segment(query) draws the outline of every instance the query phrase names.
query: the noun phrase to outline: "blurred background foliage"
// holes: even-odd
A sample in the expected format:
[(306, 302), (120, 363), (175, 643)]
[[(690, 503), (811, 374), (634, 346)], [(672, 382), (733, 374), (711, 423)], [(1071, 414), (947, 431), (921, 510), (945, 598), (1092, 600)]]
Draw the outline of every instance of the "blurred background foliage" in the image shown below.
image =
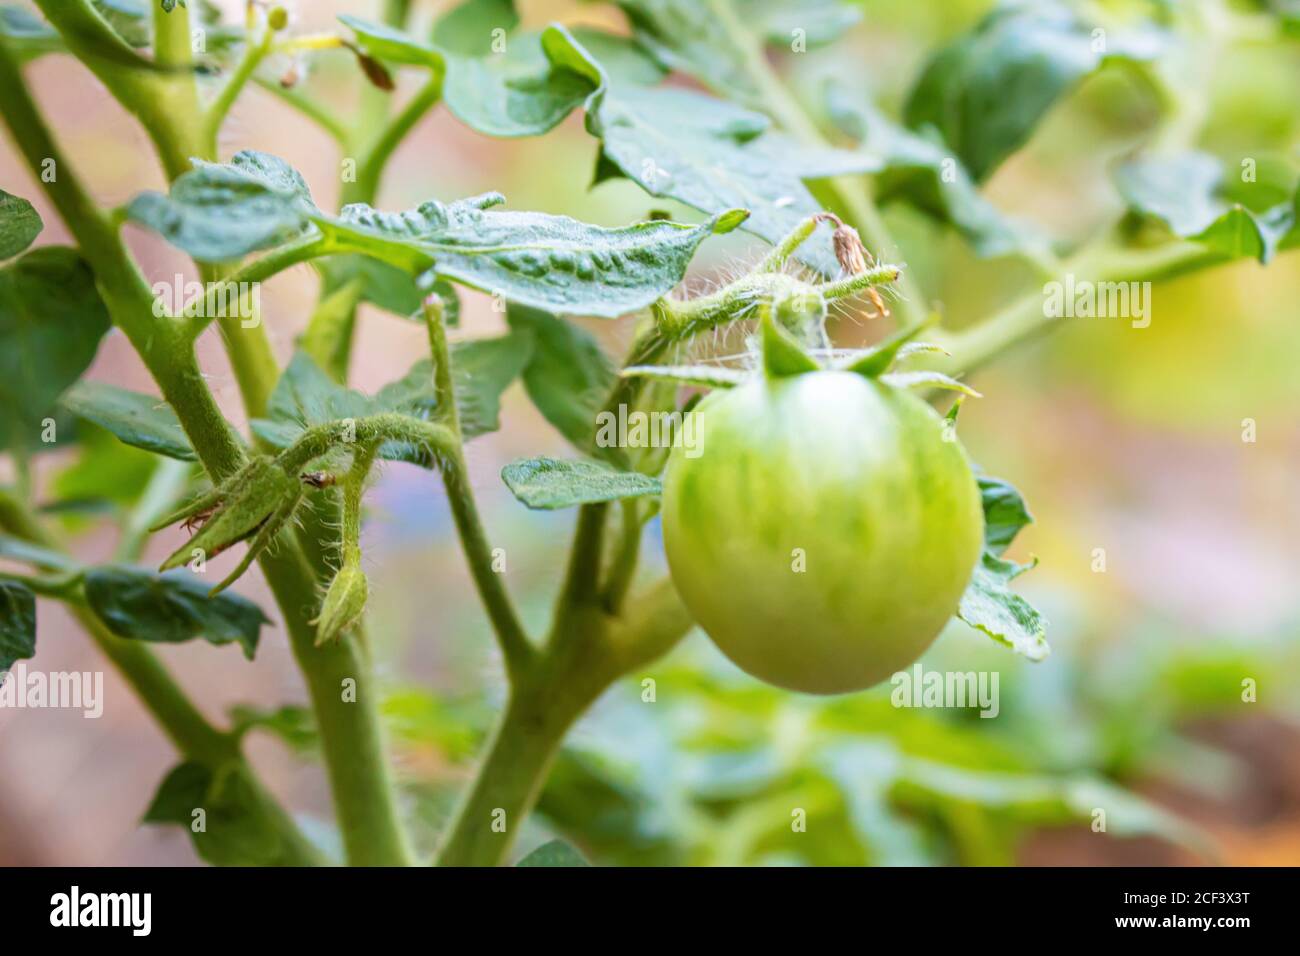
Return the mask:
[[(561, 834), (597, 864), (721, 864), (1300, 863), (1300, 496), (1295, 495), (1300, 458), (1300, 257), (1289, 255), (1264, 268), (1248, 260), (1157, 285), (1149, 329), (1113, 319), (1071, 319), (971, 377), (986, 398), (966, 404), (960, 428), (973, 457), (1020, 487), (1036, 516), (1011, 553), (1042, 560), (1022, 588), (1051, 620), (1052, 657), (1033, 666), (955, 623), (923, 659), (925, 669), (998, 672), (1001, 710), (990, 720), (971, 710), (895, 709), (886, 688), (824, 700), (771, 689), (739, 673), (697, 631), (667, 658), (613, 688), (571, 734), (518, 854)], [(430, 850), (504, 693), (500, 669), (433, 477), (400, 464), (387, 469), (373, 498), (364, 549), (373, 592), (375, 657), (391, 688), (385, 708), (422, 849)], [(107, 719), (90, 723), (58, 712), (0, 713), (0, 862), (190, 862), (184, 834), (133, 829), (170, 756), (136, 705), (110, 675)], [(681, 219), (698, 215), (617, 179), (589, 189), (596, 148), (575, 115), (545, 137), (497, 141), (471, 132), (439, 111), (400, 149), (386, 177), (381, 202), (386, 209), (500, 189), (516, 209), (540, 209), (613, 225), (664, 207)], [(1110, 68), (1072, 90), (983, 189), (995, 206), (1057, 240), (1079, 239), (1122, 209), (1107, 172), (1142, 140), (1159, 109), (1149, 88)], [(976, 23), (992, 6), (979, 0), (864, 0), (861, 21), (835, 45), (773, 57), (809, 103), (830, 78), (894, 116), (931, 51)], [(287, 650), (272, 638), (256, 661), (161, 651), (207, 707), (231, 709), (258, 734), (254, 759), (308, 821), (326, 800), (305, 713), (290, 703), (301, 695)], [(1201, 147), (1234, 168), (1244, 156), (1300, 163), (1300, 43), (1278, 39), (1259, 22), (1260, 37), (1206, 61)], [(491, 535), (509, 553), (508, 579), (534, 625), (545, 622), (571, 517), (524, 511), (495, 477), (506, 460), (562, 448), (516, 386), (505, 397), (502, 430), (471, 447), (471, 464)], [(113, 202), (161, 184), (158, 170), (141, 166), (142, 135), (67, 58), (46, 58), (34, 66), (44, 100), (102, 197)], [(885, 214), (912, 271), (953, 328), (979, 321), (1038, 280), (1022, 260), (977, 258), (959, 237), (910, 209), (893, 204)], [(111, 551), (110, 518), (141, 491), (154, 459), (88, 429), (79, 450), (41, 456), (42, 493), (89, 554)], [(338, 182), (332, 143), (269, 97), (241, 100), (221, 152), (250, 146), (283, 156), (304, 173), (323, 206)], [(378, 312), (363, 311), (354, 383), (369, 391), (405, 369), (424, 332)], [(317, 280), (301, 268), (266, 291), (263, 308), (282, 359), (309, 316)], [(523, 0), (525, 28), (556, 20), (626, 29), (612, 4)], [(50, 668), (101, 667), (56, 609), (41, 619)], [(739, 234), (704, 246), (694, 280), (707, 285), (759, 252), (757, 241)], [(119, 338), (102, 347), (94, 375), (141, 388), (146, 377)], [(343, 108), (355, 87), (351, 62), (325, 63), (310, 81)], [(486, 297), (464, 294), (463, 335), (489, 334), (504, 327)], [(293, 3), (299, 29), (326, 29), (354, 2)], [(212, 342), (203, 356), (224, 405), (237, 418), (237, 393)], [(840, 345), (860, 344), (884, 334), (872, 321), (845, 315), (834, 332)], [(181, 260), (162, 246), (143, 253), (152, 275), (170, 276)], [(629, 337), (627, 325), (585, 323), (617, 354)], [(1147, 15), (1163, 3), (1098, 3), (1111, 16)], [(653, 527), (644, 574), (663, 566)], [(0, 159), (6, 183), (24, 176), (8, 151)], [(1107, 808), (1106, 833), (1090, 829), (1093, 807)], [(791, 808), (806, 810), (806, 831), (792, 830)], [(1256, 420), (1258, 440), (1242, 442), (1245, 418)], [(1257, 701), (1242, 700), (1245, 679), (1257, 683)], [(1243, 15), (1271, 5), (1237, 3)]]

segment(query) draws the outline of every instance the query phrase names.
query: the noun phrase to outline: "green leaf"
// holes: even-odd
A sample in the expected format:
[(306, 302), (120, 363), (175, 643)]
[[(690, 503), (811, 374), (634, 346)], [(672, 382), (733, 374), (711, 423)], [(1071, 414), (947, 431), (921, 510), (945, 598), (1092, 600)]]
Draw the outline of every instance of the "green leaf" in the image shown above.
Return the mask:
[(955, 153), (938, 139), (916, 134), (886, 118), (864, 94), (851, 94), (843, 84), (833, 81), (827, 88), (827, 106), (832, 119), (841, 130), (858, 142), (862, 149), (881, 158), (884, 168), (876, 174), (876, 195), (879, 202), (904, 201), (942, 223), (951, 224), (982, 258), (1011, 254), (1027, 246), (1044, 244), (1020, 226), (1013, 223), (983, 197)]
[(1034, 521), (1020, 492), (1009, 483), (1001, 479), (981, 474), (976, 476), (983, 503), (986, 550), (1000, 556), (1012, 542), (1021, 529)]
[(637, 472), (618, 470), (604, 463), (588, 460), (558, 460), (543, 457), (518, 460), (504, 467), (501, 474), (506, 485), (520, 502), (533, 510), (555, 510), (579, 505), (660, 494), (662, 489), (660, 479)]
[(571, 313), (616, 317), (649, 305), (681, 281), (698, 246), (707, 236), (736, 228), (746, 214), (734, 209), (695, 226), (659, 220), (615, 228), (589, 225), (567, 217), (527, 212), (486, 212), (505, 200), (496, 192), (446, 204), (431, 200), (403, 213), (380, 212), (364, 204), (348, 205), (337, 218), (314, 207), (302, 178), (282, 161), (262, 153), (242, 152), (228, 166), (203, 163), (177, 179), (169, 196), (145, 193), (130, 202), (129, 217), (157, 231), (201, 262), (229, 260), (295, 238), (314, 225), (331, 240), (336, 251), (358, 253), (380, 259), (410, 275), (427, 272), (528, 305)]
[(1046, 638), (1046, 619), (1022, 597), (1009, 589), (1009, 582), (1034, 565), (1023, 565), (1002, 559), (986, 551), (974, 571), (971, 581), (961, 599), (957, 616), (967, 624), (987, 634), (1035, 663), (1044, 659), (1051, 653)]
[[(550, 58), (584, 59), (604, 80), (586, 104), (587, 129), (602, 142), (602, 160), (597, 180), (620, 174), (634, 180), (652, 196), (672, 198), (714, 216), (732, 208), (746, 208), (751, 214), (742, 227), (774, 244), (821, 207), (802, 181), (872, 171), (881, 167), (878, 159), (863, 152), (807, 148), (782, 135), (768, 131), (770, 122), (766, 116), (684, 88), (648, 86), (629, 80), (607, 68), (569, 32), (555, 26), (543, 38)], [(839, 272), (827, 227), (801, 248), (799, 259), (828, 276)], [(603, 41), (606, 49), (616, 48), (613, 37)]]
[(96, 353), (99, 342), (110, 326), (110, 319), (96, 286), (92, 271), (75, 250), (61, 247), (43, 247), (29, 252), (0, 269), (0, 449), (21, 445), (40, 446), (42, 422), (54, 415), (57, 397), (86, 371)]
[(154, 455), (123, 443), (110, 432), (86, 420), (76, 422), (76, 458), (57, 474), (51, 488), (56, 504), (61, 511), (84, 510), (85, 504), (102, 503), (106, 510), (128, 506), (138, 501), (159, 461)]
[(533, 353), (523, 371), (524, 386), (530, 398), (546, 420), (576, 447), (584, 451), (591, 447), (596, 429), (596, 416), (616, 381), (617, 373), (593, 337), (577, 325), (559, 319), (545, 312), (519, 305), (511, 305), (506, 313), (511, 328), (530, 335), (533, 343)]
[[(280, 863), (285, 850), (279, 827), (269, 814), (266, 803), (258, 797), (255, 786), (242, 769), (234, 764), (215, 770), (196, 762), (186, 762), (175, 767), (161, 783), (142, 822), (152, 824), (173, 824), (182, 826), (189, 832), (197, 854), (208, 863), (220, 866), (265, 866)], [(203, 828), (194, 827), (199, 818), (203, 821)]]
[(7, 672), (18, 659), (31, 659), (35, 652), (36, 627), (35, 596), (25, 585), (12, 581), (0, 580), (0, 672)]
[(705, 4), (695, 0), (616, 0), (632, 24), (637, 38), (667, 67), (694, 75), (718, 93), (760, 110), (765, 105), (766, 93), (750, 64), (753, 57), (762, 55), (763, 41), (790, 48), (795, 37), (793, 31), (799, 28), (808, 47), (833, 41), (858, 22), (862, 14), (856, 7), (838, 0), (801, 0), (796, 5), (782, 0), (712, 0)]
[(197, 456), (175, 414), (164, 400), (101, 382), (79, 381), (63, 393), (59, 403), (70, 413), (105, 428), (125, 444), (178, 460), (197, 461)]
[(277, 157), (255, 151), (240, 151), (227, 165), (194, 160), (195, 168), (175, 179), (167, 196), (149, 191), (132, 199), (127, 207), (127, 218), (154, 231), (200, 262), (235, 261), (252, 252), (276, 246), (303, 233), (309, 226), (308, 217), (317, 212), (303, 177)]
[[(394, 402), (392, 407), (386, 407), (376, 399), (339, 384), (329, 377), (306, 352), (299, 350), (294, 355), (275, 386), (268, 402), (266, 418), (253, 420), (251, 426), (255, 436), (277, 448), (287, 448), (310, 427), (340, 420), (362, 418), (385, 411), (401, 411), (423, 418), (424, 412), (434, 401), (432, 379), (428, 378), (422, 391), (408, 389), (401, 402)], [(380, 453), (382, 458), (397, 453), (386, 444)]]
[(43, 227), (42, 219), (29, 201), (0, 190), (0, 259), (7, 259), (24, 251), (36, 239)]
[(977, 182), (987, 179), (998, 165), (1027, 141), (1048, 109), (1078, 82), (1112, 59), (1140, 60), (1149, 58), (1156, 48), (1152, 37), (1108, 32), (1101, 43), (1067, 5), (1046, 0), (1029, 3), (1012, 3), (993, 11), (974, 28), (937, 53), (928, 63), (910, 94), (904, 111), (905, 123), (913, 129), (933, 128), (952, 149)]
[(347, 206), (337, 219), (318, 218), (317, 225), (337, 243), (411, 270), (429, 269), (438, 275), (524, 305), (575, 314), (615, 317), (644, 308), (680, 283), (699, 244), (710, 235), (735, 228), (743, 214), (733, 210), (696, 227), (662, 220), (614, 228), (594, 226), (567, 217), (528, 212), (488, 212), (484, 210), (503, 201), (498, 193), (443, 204), (433, 200), (405, 213), (384, 213), (364, 205)]
[(237, 705), (229, 710), (232, 726), (232, 732), (241, 737), (251, 730), (262, 730), (278, 738), (292, 750), (300, 754), (311, 754), (319, 749), (319, 735), (312, 710), (301, 706), (287, 705), (271, 710), (264, 709), (253, 706)]
[(64, 50), (63, 40), (57, 32), (43, 20), (24, 7), (6, 5), (0, 8), (0, 37), (12, 53), (21, 61), (33, 59), (44, 54)]
[[(1198, 151), (1175, 155), (1137, 158), (1120, 166), (1115, 173), (1116, 185), (1126, 202), (1135, 212), (1161, 221), (1177, 236), (1199, 242), (1228, 258), (1249, 257), (1266, 264), (1284, 243), (1284, 239), (1297, 228), (1297, 206), (1300, 202), (1300, 189), (1283, 201), (1257, 211), (1223, 197), (1225, 173), (1216, 157)], [(1274, 195), (1265, 189), (1265, 195)]]
[(578, 850), (563, 840), (554, 839), (537, 848), (515, 863), (517, 867), (586, 867), (591, 865)]
[[(533, 356), (534, 342), (530, 331), (516, 330), (504, 336), (458, 342), (452, 346), (453, 381), (463, 438), (468, 439), (500, 429), (500, 398), (505, 389), (521, 375)], [(432, 373), (431, 361), (428, 369)]]
[[(284, 371), (268, 403), (268, 417), (252, 421), (253, 433), (276, 448), (287, 448), (310, 426), (392, 412), (426, 420), (437, 406), (431, 359), (418, 360), (405, 376), (383, 387), (372, 397), (344, 387), (326, 375), (309, 355), (299, 350)], [(494, 338), (469, 340), (451, 346), (453, 377), (463, 436), (468, 439), (499, 429), (499, 397), (520, 374), (532, 354), (532, 336), (525, 331)], [(432, 467), (433, 462), (428, 450), (399, 442), (386, 442), (378, 451), (381, 458)]]
[(349, 14), (339, 14), (338, 19), (356, 35), (358, 41), (370, 55), (394, 64), (418, 66), (438, 70), (443, 68), (443, 57), (434, 47), (390, 26), (367, 21)]
[(94, 7), (118, 35), (131, 47), (142, 48), (149, 46), (152, 39), (151, 12), (147, 3), (142, 0), (92, 0)]
[(258, 606), (245, 598), (226, 592), (214, 598), (207, 596), (212, 585), (183, 570), (160, 574), (140, 568), (112, 565), (89, 569), (84, 580), (87, 604), (112, 632), (121, 637), (160, 643), (182, 643), (200, 636), (213, 645), (239, 643), (248, 659), (253, 659), (262, 626), (269, 621)]
[(494, 39), (512, 33), (519, 25), (519, 16), (513, 0), (468, 0), (450, 9), (436, 21), (433, 31), (433, 42), (442, 50), (461, 57), (485, 57), (494, 54)]
[(479, 132), (500, 137), (537, 136), (551, 129), (588, 98), (596, 86), (591, 77), (565, 63), (553, 63), (544, 53), (540, 33), (513, 34), (519, 18), (510, 0), (468, 0), (445, 15), (435, 24), (433, 40), (447, 58), (448, 66), (443, 95), (448, 107), (460, 120)]
[(1107, 810), (1108, 833), (1119, 837), (1158, 836), (1206, 852), (1204, 837), (1195, 828), (1163, 808), (1100, 777), (1083, 772), (1061, 777), (1038, 773), (987, 772), (909, 756), (901, 762), (898, 776), (891, 787), (894, 798), (908, 805), (936, 806), (958, 802), (1010, 813), (1025, 822), (1054, 827), (1092, 818), (1100, 806)]
[[(416, 275), (374, 258), (353, 254), (346, 254), (315, 259), (314, 263), (329, 288), (339, 288), (356, 278), (361, 284), (361, 299), (405, 319), (415, 317), (421, 310), (424, 294), (419, 287)], [(447, 325), (453, 327), (459, 323), (459, 300), (450, 286), (443, 284), (433, 289), (444, 297), (446, 308), (445, 320)]]

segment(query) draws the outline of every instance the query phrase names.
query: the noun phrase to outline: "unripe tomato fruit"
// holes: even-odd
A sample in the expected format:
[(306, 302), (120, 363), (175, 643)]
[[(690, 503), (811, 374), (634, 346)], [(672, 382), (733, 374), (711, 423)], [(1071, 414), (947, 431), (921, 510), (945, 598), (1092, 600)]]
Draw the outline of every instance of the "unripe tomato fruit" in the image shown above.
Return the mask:
[(673, 582), (696, 621), (730, 659), (754, 677), (787, 689), (825, 694), (860, 690), (915, 662), (954, 613), (981, 551), (983, 520), (980, 494), (966, 455), (954, 437), (945, 441), (943, 420), (918, 397), (851, 371), (820, 371), (779, 378), (760, 378), (734, 389), (712, 393), (697, 406), (700, 441), (696, 458), (675, 446), (665, 472), (662, 505), (665, 546)]

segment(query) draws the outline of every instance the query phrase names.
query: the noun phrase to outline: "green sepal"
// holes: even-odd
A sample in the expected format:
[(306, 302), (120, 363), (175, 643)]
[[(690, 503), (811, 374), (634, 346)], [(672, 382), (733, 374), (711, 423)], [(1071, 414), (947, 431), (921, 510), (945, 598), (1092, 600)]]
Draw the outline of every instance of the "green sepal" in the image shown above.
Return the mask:
[(695, 365), (697, 366), (630, 366), (620, 372), (621, 377), (628, 378), (638, 377), (659, 381), (668, 381), (688, 385), (718, 388), (731, 388), (750, 380), (751, 374), (737, 369)]
[(941, 372), (930, 370), (917, 370), (913, 371), (893, 372), (879, 376), (879, 381), (896, 388), (935, 388), (956, 391), (964, 395), (974, 397), (983, 397), (980, 393), (964, 383)]
[(765, 373), (769, 378), (778, 378), (819, 371), (822, 367), (787, 331), (779, 327), (772, 317), (771, 310), (765, 308), (762, 315), (761, 326), (763, 365)]
[(922, 321), (901, 329), (861, 356), (843, 366), (841, 370), (854, 372), (869, 378), (876, 378), (888, 371), (893, 365), (903, 347), (925, 328), (930, 322)]

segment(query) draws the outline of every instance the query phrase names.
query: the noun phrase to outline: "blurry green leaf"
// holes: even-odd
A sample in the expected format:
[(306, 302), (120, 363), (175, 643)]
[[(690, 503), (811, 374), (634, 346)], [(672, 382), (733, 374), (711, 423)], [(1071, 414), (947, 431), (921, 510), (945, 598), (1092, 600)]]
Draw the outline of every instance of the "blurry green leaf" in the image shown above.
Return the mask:
[(340, 14), (338, 19), (353, 32), (368, 54), (393, 64), (419, 66), (440, 71), (443, 67), (443, 57), (434, 47), (418, 40), (402, 31), (386, 25), (370, 22), (348, 14)]
[(0, 558), (21, 562), (43, 569), (63, 571), (74, 571), (77, 566), (76, 562), (67, 556), (57, 551), (17, 538), (6, 535), (0, 535)]
[(498, 41), (514, 31), (520, 23), (514, 0), (466, 0), (439, 17), (434, 26), (433, 41), (438, 47), (451, 54), (463, 57), (485, 57), (497, 52)]
[[(581, 63), (602, 83), (586, 104), (588, 130), (602, 142), (602, 160), (597, 172), (598, 182), (616, 174), (631, 178), (652, 196), (672, 198), (714, 216), (737, 207), (750, 211), (742, 227), (774, 244), (809, 215), (822, 209), (802, 181), (879, 169), (879, 161), (864, 152), (809, 148), (770, 130), (767, 116), (685, 88), (648, 86), (626, 78), (627, 69), (609, 70), (567, 30), (552, 26), (544, 36), (544, 47), (552, 60)], [(840, 270), (831, 248), (829, 226), (820, 237), (803, 244), (799, 258), (828, 276)], [(635, 55), (626, 40), (621, 63)], [(618, 49), (612, 37), (601, 43), (605, 50)]]
[(1149, 58), (1157, 49), (1153, 35), (1119, 35), (1116, 31), (1096, 33), (1066, 5), (1052, 0), (1007, 3), (932, 57), (911, 92), (904, 111), (906, 124), (913, 129), (933, 128), (954, 151), (976, 182), (985, 180), (1006, 157), (1021, 147), (1053, 104), (1083, 78), (1113, 59), (1138, 60)]
[(101, 511), (129, 505), (138, 500), (159, 460), (154, 455), (123, 443), (108, 431), (86, 420), (76, 422), (76, 458), (56, 474), (50, 490), (54, 498), (53, 507), (66, 515), (86, 510), (83, 505), (98, 503), (104, 505)]
[(586, 460), (558, 460), (542, 457), (514, 461), (502, 469), (502, 479), (517, 499), (531, 509), (550, 510), (572, 507), (579, 505), (659, 494), (662, 489), (659, 479), (634, 471), (620, 471), (604, 463)]
[(616, 371), (593, 337), (583, 329), (539, 310), (511, 304), (506, 313), (511, 328), (531, 334), (533, 353), (523, 372), (523, 381), (528, 395), (545, 418), (579, 450), (588, 450), (592, 444), (596, 428), (596, 414), (616, 381)]
[[(174, 824), (183, 826), (190, 835), (198, 855), (208, 863), (220, 866), (265, 866), (280, 863), (285, 852), (279, 826), (268, 814), (265, 802), (258, 798), (254, 785), (239, 767), (232, 765), (215, 771), (202, 764), (188, 761), (175, 767), (161, 783), (142, 822), (153, 824)], [(203, 828), (197, 831), (194, 826), (197, 810), (202, 810)]]
[(271, 710), (251, 706), (235, 705), (229, 712), (232, 723), (232, 732), (239, 737), (251, 730), (262, 730), (278, 738), (292, 750), (300, 754), (311, 754), (319, 749), (319, 736), (313, 713), (309, 708), (287, 705)]
[(1004, 560), (986, 551), (982, 556), (961, 599), (957, 616), (971, 626), (985, 633), (1032, 661), (1042, 661), (1051, 652), (1046, 640), (1046, 619), (1024, 598), (1009, 589), (1010, 582), (1032, 566)]
[(910, 803), (934, 799), (966, 801), (1013, 814), (1022, 822), (1051, 826), (1092, 819), (1096, 810), (1105, 810), (1107, 833), (1120, 837), (1157, 836), (1198, 849), (1205, 849), (1204, 841), (1191, 825), (1147, 800), (1095, 776), (1083, 775), (1055, 777), (1038, 774), (1007, 774), (985, 773), (910, 757), (902, 763), (894, 791), (896, 797)]
[(334, 421), (366, 417), (378, 410), (373, 400), (359, 392), (345, 387), (332, 380), (308, 354), (300, 350), (295, 353), (283, 372), (268, 401), (266, 418), (251, 421), (251, 429), (257, 437), (277, 448), (287, 448), (309, 427)]
[(14, 581), (0, 580), (0, 672), (7, 672), (18, 659), (30, 659), (35, 652), (36, 629), (35, 596), (25, 585)]
[(537, 848), (515, 863), (517, 867), (585, 867), (591, 865), (575, 848), (563, 840), (555, 839)]
[(796, 5), (783, 0), (711, 0), (707, 4), (694, 0), (616, 0), (633, 26), (636, 38), (667, 66), (696, 76), (718, 94), (739, 100), (756, 109), (765, 106), (766, 92), (750, 62), (754, 56), (761, 56), (764, 41), (790, 49), (800, 38), (808, 48), (838, 39), (861, 19), (861, 11), (852, 4), (834, 0), (801, 0)]
[(448, 698), (421, 687), (404, 687), (392, 690), (381, 703), (381, 712), (387, 726), (394, 737), (409, 746), (432, 746), (455, 762), (473, 758), (495, 716), (490, 705), (477, 696)]
[(354, 278), (327, 292), (323, 290), (311, 314), (306, 328), (297, 341), (298, 348), (307, 355), (335, 381), (342, 382), (346, 380), (356, 316), (356, 308), (361, 299), (363, 286), (361, 278)]
[(127, 206), (127, 218), (162, 235), (166, 240), (202, 263), (237, 260), (252, 252), (276, 246), (303, 233), (309, 224), (308, 217), (317, 212), (306, 184), (299, 173), (277, 157), (247, 149), (236, 154), (229, 163), (224, 164), (195, 160), (194, 168), (175, 179), (168, 195), (148, 191), (133, 198)]
[(131, 47), (142, 48), (149, 46), (152, 40), (151, 10), (145, 0), (93, 0), (94, 7), (120, 37)]
[(500, 137), (534, 136), (548, 131), (584, 102), (595, 86), (590, 78), (550, 59), (543, 52), (540, 33), (514, 34), (519, 18), (511, 0), (468, 0), (439, 19), (434, 28), (433, 41), (447, 57), (448, 65), (443, 95), (449, 109), (463, 122), (479, 132)]
[(1010, 254), (1035, 241), (1020, 227), (1011, 222), (982, 196), (962, 163), (948, 147), (893, 123), (861, 93), (853, 95), (840, 82), (832, 82), (827, 88), (827, 105), (834, 122), (867, 152), (879, 157), (885, 166), (876, 176), (878, 199), (882, 202), (901, 199), (941, 222), (952, 224), (982, 258)]
[(32, 59), (47, 53), (61, 51), (64, 46), (59, 34), (42, 19), (24, 7), (13, 5), (0, 6), (0, 37), (13, 54), (21, 60)]
[(227, 592), (212, 598), (207, 595), (212, 585), (183, 570), (161, 574), (138, 568), (110, 565), (90, 569), (85, 576), (86, 603), (111, 631), (121, 637), (161, 643), (182, 643), (200, 636), (213, 645), (239, 643), (248, 659), (253, 659), (262, 625), (269, 622), (259, 607), (243, 597)]
[(488, 339), (476, 339), (459, 342), (452, 346), (453, 379), (462, 435), (467, 439), (499, 429), (500, 398), (505, 389), (522, 374), (533, 356), (533, 339), (527, 331), (516, 330), (507, 335)]
[[(416, 276), (375, 258), (353, 254), (346, 254), (317, 259), (314, 263), (330, 287), (339, 288), (355, 278), (361, 282), (361, 299), (403, 318), (413, 317), (420, 312), (424, 295), (418, 285)], [(444, 284), (434, 290), (443, 295), (446, 308), (446, 324), (455, 327), (459, 314), (459, 302), (450, 286)]]
[(1209, 154), (1190, 152), (1173, 156), (1138, 158), (1119, 167), (1114, 177), (1122, 197), (1135, 212), (1161, 220), (1177, 236), (1199, 242), (1229, 258), (1250, 257), (1267, 264), (1289, 234), (1297, 229), (1297, 205), (1300, 201), (1300, 190), (1295, 196), (1266, 209), (1254, 211), (1239, 203), (1231, 203), (1223, 198), (1224, 173), (1219, 161)]
[(29, 252), (0, 269), (0, 450), (18, 445), (40, 446), (43, 420), (53, 417), (58, 396), (83, 374), (95, 356), (101, 338), (108, 330), (111, 320), (98, 292), (92, 271), (75, 250), (62, 247), (43, 247)]
[(178, 460), (195, 461), (197, 456), (175, 414), (164, 400), (101, 382), (80, 381), (73, 384), (60, 398), (60, 404), (71, 413), (105, 428), (126, 444)]
[(1032, 523), (1033, 519), (1020, 492), (1004, 480), (981, 474), (977, 478), (983, 503), (986, 549), (995, 555), (1001, 555), (1011, 543), (1020, 530), (1028, 524)]
[(0, 190), (0, 259), (6, 259), (16, 255), (25, 250), (41, 232), (43, 225), (41, 218), (29, 201)]

